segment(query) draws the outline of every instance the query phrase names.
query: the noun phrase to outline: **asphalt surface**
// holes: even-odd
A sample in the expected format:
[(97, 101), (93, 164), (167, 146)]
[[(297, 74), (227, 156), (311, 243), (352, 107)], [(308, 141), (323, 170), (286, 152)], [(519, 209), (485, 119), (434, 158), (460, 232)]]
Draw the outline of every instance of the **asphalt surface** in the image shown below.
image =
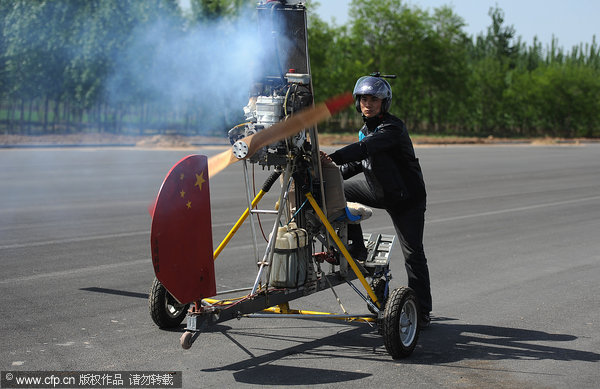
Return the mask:
[[(432, 326), (422, 332), (415, 352), (406, 360), (394, 361), (388, 356), (376, 329), (363, 324), (285, 319), (245, 319), (226, 322), (201, 335), (190, 350), (182, 350), (178, 341), (184, 327), (169, 332), (157, 328), (148, 315), (147, 296), (153, 278), (149, 241), (150, 219), (147, 210), (170, 167), (192, 150), (92, 149), (17, 149), (0, 151), (0, 370), (107, 371), (182, 371), (185, 388), (266, 386), (389, 387), (597, 388), (600, 374), (600, 145), (572, 146), (461, 146), (418, 148), (429, 193), (424, 247), (430, 263), (434, 304)], [(214, 247), (245, 208), (241, 168), (231, 167), (210, 182)], [(216, 277), (219, 291), (251, 285), (255, 276), (249, 227), (245, 226), (216, 261)], [(326, 291), (293, 302), (291, 307), (339, 312), (333, 295)], [(378, 211), (363, 225), (366, 232), (393, 233), (390, 221), (385, 212)], [(347, 310), (365, 313), (365, 305), (348, 287), (336, 288)], [(399, 248), (391, 261), (395, 288), (407, 283)], [(277, 187), (262, 202), (272, 205)], [(223, 149), (207, 148), (200, 152), (211, 155)], [(257, 171), (258, 186), (268, 172)], [(271, 219), (263, 218), (267, 230)]]

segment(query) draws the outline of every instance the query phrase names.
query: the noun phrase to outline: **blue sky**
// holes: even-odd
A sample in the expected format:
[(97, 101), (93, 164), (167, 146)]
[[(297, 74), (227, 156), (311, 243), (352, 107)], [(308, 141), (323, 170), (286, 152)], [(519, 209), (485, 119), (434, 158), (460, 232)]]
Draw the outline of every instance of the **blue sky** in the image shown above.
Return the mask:
[[(537, 36), (544, 48), (550, 43), (553, 35), (558, 39), (558, 44), (567, 50), (580, 43), (592, 43), (592, 37), (596, 34), (596, 41), (600, 44), (600, 0), (423, 0), (419, 1), (409, 0), (407, 3), (431, 10), (442, 5), (450, 5), (458, 15), (462, 17), (466, 24), (465, 31), (472, 36), (485, 31), (491, 23), (491, 19), (488, 14), (489, 9), (497, 4), (499, 8), (503, 10), (505, 15), (505, 24), (514, 26), (516, 32), (529, 46), (533, 41), (533, 37)], [(351, 0), (317, 0), (320, 4), (318, 11), (321, 18), (330, 23), (333, 16), (337, 25), (343, 25), (349, 20), (348, 11)]]

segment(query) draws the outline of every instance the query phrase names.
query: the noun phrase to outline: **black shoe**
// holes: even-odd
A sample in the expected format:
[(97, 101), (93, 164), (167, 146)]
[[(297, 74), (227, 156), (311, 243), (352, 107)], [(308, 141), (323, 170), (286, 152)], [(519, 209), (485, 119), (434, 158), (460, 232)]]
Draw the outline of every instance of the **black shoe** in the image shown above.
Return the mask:
[(421, 313), (421, 314), (419, 318), (419, 325), (421, 329), (429, 327), (431, 321), (430, 314), (429, 312), (425, 313)]
[(372, 268), (366, 268), (365, 265), (368, 253), (367, 249), (363, 246), (357, 247), (351, 245), (349, 249), (349, 253), (350, 255), (357, 265), (364, 277), (371, 276), (372, 274)]
[(367, 249), (364, 246), (360, 247), (355, 247), (351, 245), (349, 248), (349, 253), (354, 260), (364, 263), (366, 261), (368, 253)]

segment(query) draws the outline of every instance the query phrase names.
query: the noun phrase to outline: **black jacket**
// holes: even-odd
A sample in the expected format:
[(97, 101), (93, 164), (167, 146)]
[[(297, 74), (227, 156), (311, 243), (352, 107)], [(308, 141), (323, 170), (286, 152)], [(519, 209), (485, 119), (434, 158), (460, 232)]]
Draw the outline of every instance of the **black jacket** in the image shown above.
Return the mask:
[(338, 150), (330, 155), (333, 161), (340, 166), (343, 177), (347, 179), (363, 171), (368, 185), (378, 201), (388, 209), (403, 209), (415, 206), (425, 206), (426, 192), (421, 168), (418, 160), (415, 156), (413, 145), (405, 125), (401, 120), (386, 112), (383, 116), (366, 119), (361, 131), (365, 135), (363, 139)]

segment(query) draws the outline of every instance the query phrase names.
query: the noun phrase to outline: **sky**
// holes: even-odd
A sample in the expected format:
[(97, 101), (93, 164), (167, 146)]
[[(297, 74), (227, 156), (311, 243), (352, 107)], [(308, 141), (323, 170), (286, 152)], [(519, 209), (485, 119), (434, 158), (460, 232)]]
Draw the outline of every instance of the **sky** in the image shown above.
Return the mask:
[[(408, 3), (430, 11), (443, 5), (448, 5), (452, 7), (455, 13), (463, 18), (466, 24), (464, 31), (473, 36), (486, 32), (491, 20), (488, 14), (489, 9), (497, 5), (504, 13), (504, 21), (507, 26), (512, 25), (515, 29), (517, 36), (521, 36), (524, 42), (529, 46), (533, 41), (534, 36), (538, 37), (544, 48), (551, 43), (553, 34), (558, 40), (558, 45), (568, 52), (575, 45), (592, 42), (592, 37), (596, 35), (596, 42), (600, 44), (600, 0), (419, 0), (409, 0)], [(351, 0), (317, 0), (321, 4), (317, 11), (322, 20), (330, 23), (334, 16), (336, 25), (343, 25), (349, 21), (348, 11)]]

